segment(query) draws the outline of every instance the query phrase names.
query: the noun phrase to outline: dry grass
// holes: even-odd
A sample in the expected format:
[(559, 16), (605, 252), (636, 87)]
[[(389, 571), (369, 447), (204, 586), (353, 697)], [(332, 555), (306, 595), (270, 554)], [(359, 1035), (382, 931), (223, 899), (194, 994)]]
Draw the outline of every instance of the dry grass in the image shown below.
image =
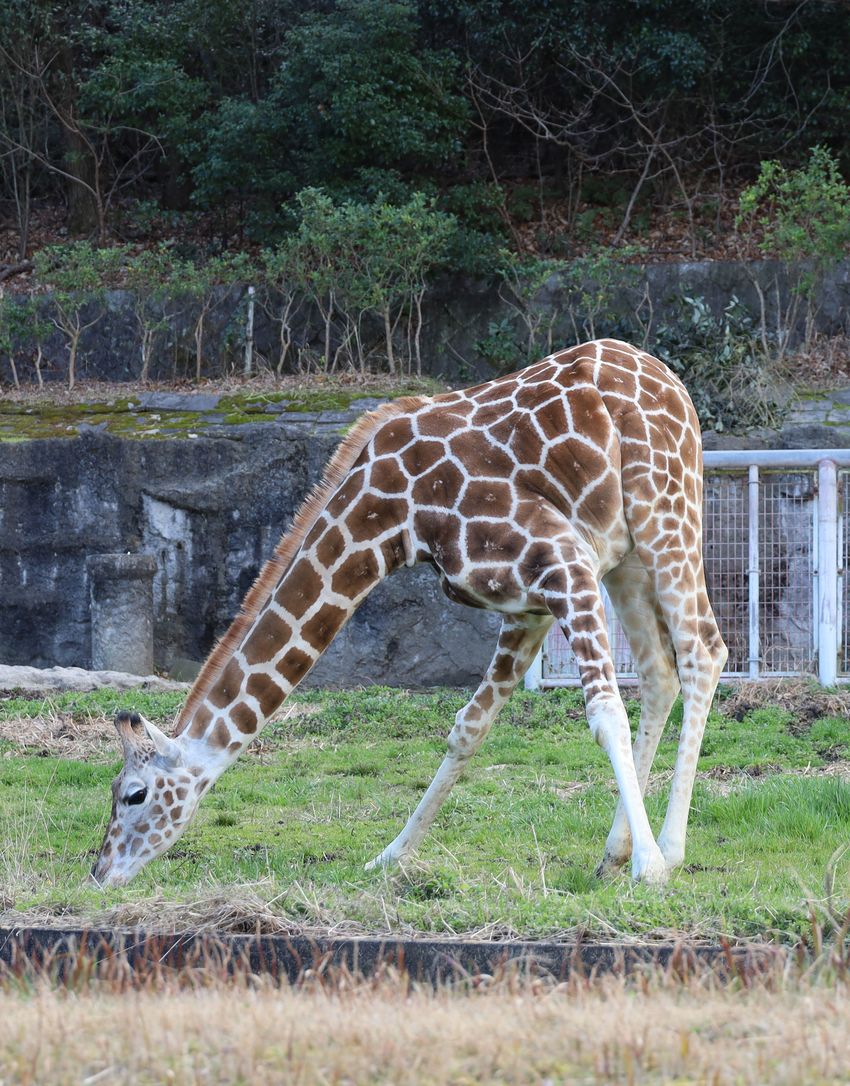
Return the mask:
[(17, 753), (38, 753), (43, 755), (80, 760), (99, 759), (114, 759), (118, 752), (115, 726), (110, 718), (86, 714), (83, 718), (79, 714), (53, 709), (46, 700), (44, 713), (34, 718), (0, 720), (0, 740), (10, 744), (14, 749), (6, 752), (9, 757)]
[[(80, 761), (110, 762), (120, 757), (121, 751), (112, 716), (94, 712), (69, 711), (56, 708), (49, 698), (45, 698), (42, 711), (35, 717), (0, 719), (0, 741), (9, 744), (11, 749), (0, 755), (10, 757), (22, 754), (36, 754), (43, 757), (56, 757)], [(319, 707), (294, 701), (287, 704), (271, 718), (271, 722), (280, 723), (314, 715), (319, 711)], [(246, 750), (249, 755), (260, 756), (275, 744), (268, 736), (261, 736)]]
[(788, 365), (801, 381), (806, 389), (827, 390), (846, 387), (850, 370), (850, 338), (845, 334), (830, 336), (820, 333), (807, 351), (803, 346), (788, 359)]
[(386, 976), (375, 982), (308, 983), (300, 990), (251, 985), (117, 995), (95, 991), (68, 994), (40, 987), (25, 993), (0, 993), (0, 1080), (6, 1086), (151, 1083), (350, 1084), (444, 1084), (573, 1082), (606, 1083), (701, 1082), (715, 1084), (789, 1084), (846, 1082), (850, 1056), (850, 997), (844, 988), (798, 986), (772, 993), (764, 988), (745, 991), (692, 981), (684, 985), (654, 980), (551, 983), (514, 981), (434, 991), (413, 988), (403, 977)]
[[(4, 388), (4, 398), (7, 402), (31, 405), (47, 402), (54, 406), (93, 403), (107, 403), (117, 400), (131, 399), (147, 392), (186, 392), (220, 393), (226, 396), (283, 393), (351, 391), (381, 398), (398, 393), (399, 383), (382, 374), (298, 374), (281, 376), (271, 372), (263, 371), (250, 378), (232, 374), (207, 378), (197, 381), (188, 378), (145, 382), (131, 381), (114, 382), (94, 380), (80, 380), (72, 390), (57, 382), (51, 382), (48, 391), (33, 385)], [(405, 388), (410, 385), (421, 386), (421, 392), (430, 394), (443, 389), (443, 385), (435, 380), (427, 379), (406, 381)]]
[(822, 717), (850, 717), (850, 689), (831, 690), (819, 687), (811, 680), (792, 680), (781, 678), (742, 683), (735, 687), (733, 693), (719, 702), (718, 709), (726, 716), (741, 721), (752, 710), (764, 708), (777, 708), (794, 715), (796, 727), (805, 726)]

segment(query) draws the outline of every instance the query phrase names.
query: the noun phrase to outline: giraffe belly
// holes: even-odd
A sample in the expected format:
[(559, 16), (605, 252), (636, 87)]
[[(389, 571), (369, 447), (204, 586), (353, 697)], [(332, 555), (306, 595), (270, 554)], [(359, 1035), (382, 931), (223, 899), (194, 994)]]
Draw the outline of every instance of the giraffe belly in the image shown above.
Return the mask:
[(500, 577), (494, 570), (488, 578), (492, 586), (486, 593), (476, 590), (469, 581), (461, 578), (448, 578), (444, 573), (440, 573), (441, 587), (448, 598), (454, 602), (470, 607), (506, 613), (525, 613), (533, 609), (526, 592), (521, 591), (511, 596), (504, 591), (507, 586), (507, 577)]
[(416, 542), (416, 558), (433, 566), (449, 599), (464, 605), (508, 614), (543, 613), (538, 586), (547, 573), (563, 565), (567, 553), (580, 552), (600, 579), (623, 560), (633, 547), (622, 505), (603, 527), (577, 523), (567, 510), (558, 508), (554, 503), (538, 496), (532, 501), (525, 501), (527, 515), (501, 521), (472, 519), (461, 525), (454, 510), (431, 511), (428, 522), (429, 533), (420, 535)]

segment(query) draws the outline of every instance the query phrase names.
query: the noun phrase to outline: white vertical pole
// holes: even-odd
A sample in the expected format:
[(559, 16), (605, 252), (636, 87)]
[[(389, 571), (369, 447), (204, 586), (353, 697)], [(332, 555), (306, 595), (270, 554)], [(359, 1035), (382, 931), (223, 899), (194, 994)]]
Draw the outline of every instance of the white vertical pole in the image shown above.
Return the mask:
[(252, 286), (248, 286), (248, 301), (246, 327), (246, 335), (244, 357), (244, 366), (243, 370), (244, 376), (251, 376), (253, 367), (254, 328), (255, 294), (255, 288)]
[(543, 657), (546, 640), (545, 640), (538, 653), (534, 658), (524, 676), (524, 685), (526, 690), (536, 691), (541, 688), (543, 675)]
[(833, 686), (837, 678), (838, 626), (838, 527), (837, 470), (835, 462), (827, 459), (819, 461), (818, 468), (818, 665), (820, 683), (825, 686)]
[(760, 581), (759, 540), (759, 468), (755, 465), (750, 465), (748, 479), (748, 621), (749, 630), (748, 649), (749, 679), (759, 678), (760, 658), (760, 633), (759, 610)]

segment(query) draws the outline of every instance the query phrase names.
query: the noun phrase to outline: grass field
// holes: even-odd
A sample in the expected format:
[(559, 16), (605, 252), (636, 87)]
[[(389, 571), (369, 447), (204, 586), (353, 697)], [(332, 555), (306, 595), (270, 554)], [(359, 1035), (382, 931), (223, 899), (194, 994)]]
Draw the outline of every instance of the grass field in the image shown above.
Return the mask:
[[(598, 935), (718, 934), (791, 938), (810, 929), (812, 909), (821, 919), (846, 907), (848, 859), (833, 863), (834, 886), (823, 890), (830, 859), (850, 841), (850, 743), (845, 698), (796, 686), (723, 694), (708, 724), (692, 814), (686, 865), (663, 891), (632, 885), (626, 874), (606, 883), (594, 877), (616, 801), (610, 766), (587, 732), (578, 692), (516, 693), (438, 819), (418, 858), (397, 874), (366, 874), (362, 865), (391, 840), (426, 787), (444, 752), (444, 738), (465, 696), (455, 691), (412, 693), (376, 688), (354, 693), (303, 693), (217, 785), (185, 838), (127, 887), (102, 894), (84, 884), (108, 814), (110, 782), (121, 762), (110, 718), (116, 707), (135, 707), (165, 727), (174, 718), (180, 695), (109, 692), (0, 700), (0, 921), (32, 919), (78, 923), (216, 924), (230, 929), (287, 928), (541, 936), (581, 929)], [(648, 810), (656, 828), (662, 820), (679, 721), (675, 709), (651, 779)], [(634, 722), (640, 706), (629, 702)]]

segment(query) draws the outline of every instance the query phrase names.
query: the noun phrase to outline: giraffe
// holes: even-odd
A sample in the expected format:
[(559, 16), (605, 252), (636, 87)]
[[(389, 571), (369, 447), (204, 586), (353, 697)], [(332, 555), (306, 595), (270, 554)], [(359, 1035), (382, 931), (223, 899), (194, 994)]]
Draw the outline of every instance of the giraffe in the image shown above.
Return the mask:
[[(434, 567), (450, 599), (503, 615), (493, 660), (471, 699), (456, 715), (443, 761), (405, 827), (367, 867), (385, 867), (410, 855), (419, 845), (449, 792), (535, 656), (552, 624), (558, 623), (577, 658), (589, 729), (610, 758), (620, 797), (598, 873), (611, 874), (631, 859), (632, 878), (658, 884), (683, 860), (688, 813), (705, 720), (727, 654), (707, 597), (701, 550), (701, 444), (697, 416), (683, 385), (660, 360), (620, 341), (604, 339), (569, 348), (515, 373), (465, 390), (397, 400), (365, 416), (343, 442), (245, 599), (241, 612), (209, 656), (188, 695), (171, 737), (137, 714), (119, 713), (115, 719), (126, 761), (113, 786), (112, 813), (92, 876), (100, 885), (124, 883), (183, 834), (203, 796), (298, 684), (368, 593), (391, 572), (421, 561)], [(642, 799), (661, 732), (681, 687), (683, 720), (667, 813), (656, 842)], [(600, 587), (605, 584), (629, 640), (642, 688), (641, 714), (634, 744), (615, 678)]]

